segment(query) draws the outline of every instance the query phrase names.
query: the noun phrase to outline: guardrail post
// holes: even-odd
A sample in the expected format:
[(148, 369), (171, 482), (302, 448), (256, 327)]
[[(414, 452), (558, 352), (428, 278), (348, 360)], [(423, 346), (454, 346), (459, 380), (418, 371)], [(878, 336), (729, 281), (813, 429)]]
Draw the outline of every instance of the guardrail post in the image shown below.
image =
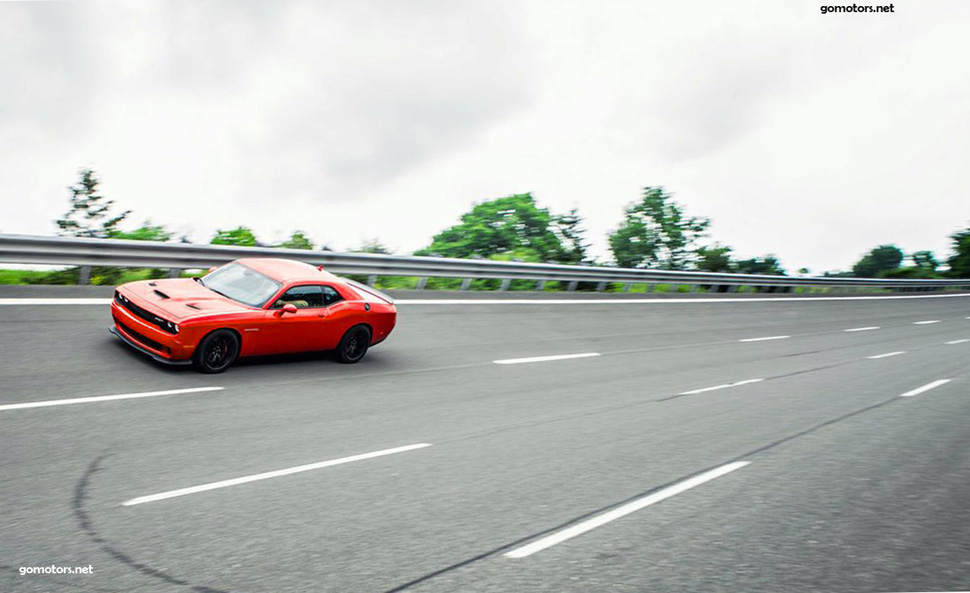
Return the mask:
[(606, 282), (599, 282), (597, 285), (597, 289), (596, 287), (597, 292), (603, 292), (606, 288)]
[(630, 292), (632, 285), (631, 283), (626, 283), (623, 285), (622, 292), (626, 293)]
[(508, 291), (510, 286), (511, 280), (510, 278), (506, 278), (502, 280), (499, 291)]
[(692, 293), (696, 293), (700, 290), (700, 285), (695, 284), (690, 286), (689, 292)]
[(464, 278), (462, 281), (460, 288), (461, 291), (466, 291), (470, 289), (472, 278)]
[(376, 287), (378, 281), (378, 277), (376, 274), (372, 274), (368, 276), (367, 283), (369, 286)]
[(182, 270), (178, 268), (173, 268), (169, 269), (169, 278), (178, 278), (181, 276), (181, 272)]
[(545, 290), (546, 281), (544, 280), (538, 280), (537, 283), (536, 290), (541, 292)]
[(418, 280), (416, 287), (417, 290), (424, 290), (428, 279), (427, 277), (420, 277)]
[(732, 285), (728, 285), (727, 293), (734, 293), (738, 292), (738, 286), (733, 284)]
[(571, 292), (575, 291), (576, 288), (578, 284), (578, 281), (570, 281), (567, 287), (567, 291)]
[(655, 284), (653, 283), (647, 283), (645, 289), (645, 293), (650, 293), (654, 292), (655, 288)]
[(86, 285), (90, 284), (91, 274), (91, 266), (80, 266), (78, 284), (81, 285)]

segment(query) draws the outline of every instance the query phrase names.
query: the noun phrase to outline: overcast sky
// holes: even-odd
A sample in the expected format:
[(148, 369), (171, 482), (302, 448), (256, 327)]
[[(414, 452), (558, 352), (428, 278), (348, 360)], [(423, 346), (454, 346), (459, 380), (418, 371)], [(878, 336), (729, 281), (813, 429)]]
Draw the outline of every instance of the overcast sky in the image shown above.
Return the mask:
[(970, 1), (895, 0), (895, 14), (821, 14), (819, 1), (491, 1), (188, 1), (180, 2), (0, 2), (0, 233), (53, 234), (80, 167), (93, 167), (102, 178), (103, 193), (134, 212), (132, 224), (151, 219), (206, 243), (217, 228), (248, 225), (266, 242), (281, 240), (296, 228), (340, 251), (375, 237), (402, 253), (422, 247), (478, 201), (526, 191), (555, 213), (577, 207), (585, 220), (594, 254), (608, 258), (606, 236), (645, 185), (664, 185), (693, 214), (712, 217), (711, 239), (734, 247), (740, 257), (776, 253), (788, 269), (845, 270), (864, 252), (881, 243), (898, 243), (907, 253), (927, 248), (946, 258), (950, 233), (970, 225)]

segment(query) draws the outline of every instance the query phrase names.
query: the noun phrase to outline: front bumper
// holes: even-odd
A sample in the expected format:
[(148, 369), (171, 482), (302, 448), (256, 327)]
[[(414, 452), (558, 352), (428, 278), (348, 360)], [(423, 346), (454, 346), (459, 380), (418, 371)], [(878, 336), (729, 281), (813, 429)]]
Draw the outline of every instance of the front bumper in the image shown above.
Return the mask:
[(153, 352), (147, 348), (142, 346), (126, 335), (123, 330), (119, 330), (116, 326), (109, 326), (108, 331), (119, 338), (129, 346), (159, 362), (169, 365), (178, 366), (191, 364), (191, 360), (175, 360), (167, 358)]
[(128, 345), (160, 362), (177, 365), (190, 364), (194, 348), (186, 346), (183, 336), (176, 336), (166, 333), (135, 316), (115, 301), (111, 305), (112, 320), (114, 324), (110, 331), (124, 341)]

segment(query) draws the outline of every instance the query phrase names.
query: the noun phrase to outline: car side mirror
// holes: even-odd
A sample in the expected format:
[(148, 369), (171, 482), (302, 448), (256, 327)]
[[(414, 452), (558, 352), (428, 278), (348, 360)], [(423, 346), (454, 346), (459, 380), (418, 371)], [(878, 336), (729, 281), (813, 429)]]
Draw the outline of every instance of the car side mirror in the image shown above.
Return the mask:
[(297, 313), (298, 309), (293, 303), (288, 303), (283, 305), (281, 309), (281, 314), (290, 313)]

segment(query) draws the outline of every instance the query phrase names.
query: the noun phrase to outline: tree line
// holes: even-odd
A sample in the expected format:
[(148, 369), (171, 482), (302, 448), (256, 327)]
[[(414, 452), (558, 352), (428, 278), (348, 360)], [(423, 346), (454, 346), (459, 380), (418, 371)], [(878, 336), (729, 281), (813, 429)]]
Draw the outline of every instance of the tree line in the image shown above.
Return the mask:
[[(586, 265), (607, 265), (590, 257), (582, 218), (576, 208), (560, 215), (539, 206), (530, 192), (497, 198), (476, 204), (454, 225), (436, 234), (427, 247), (415, 251), (413, 255)], [(639, 199), (625, 206), (620, 224), (607, 237), (614, 264), (620, 267), (777, 275), (788, 275), (775, 255), (769, 254), (760, 257), (735, 259), (732, 248), (717, 242), (707, 243), (711, 219), (691, 214), (662, 186), (644, 187)], [(147, 221), (133, 231), (124, 231), (118, 226), (131, 215), (131, 211), (114, 212), (114, 200), (106, 199), (98, 190), (99, 181), (93, 169), (81, 169), (77, 183), (70, 187), (69, 211), (56, 222), (60, 234), (66, 236), (156, 241), (171, 241), (176, 235), (164, 227)], [(970, 232), (969, 228), (951, 235), (953, 253), (946, 261), (948, 269), (944, 270), (932, 252), (923, 250), (907, 255), (895, 245), (881, 245), (874, 248), (845, 272), (826, 272), (827, 276), (910, 278), (970, 277)], [(218, 245), (265, 246), (312, 250), (315, 244), (303, 231), (294, 231), (285, 241), (267, 244), (260, 242), (250, 227), (239, 226), (215, 232), (209, 243)], [(391, 249), (376, 239), (370, 239), (352, 251), (375, 253), (392, 253)], [(803, 275), (810, 271), (803, 268), (797, 271)], [(331, 250), (324, 243), (318, 249)], [(184, 236), (177, 240), (189, 242)]]

